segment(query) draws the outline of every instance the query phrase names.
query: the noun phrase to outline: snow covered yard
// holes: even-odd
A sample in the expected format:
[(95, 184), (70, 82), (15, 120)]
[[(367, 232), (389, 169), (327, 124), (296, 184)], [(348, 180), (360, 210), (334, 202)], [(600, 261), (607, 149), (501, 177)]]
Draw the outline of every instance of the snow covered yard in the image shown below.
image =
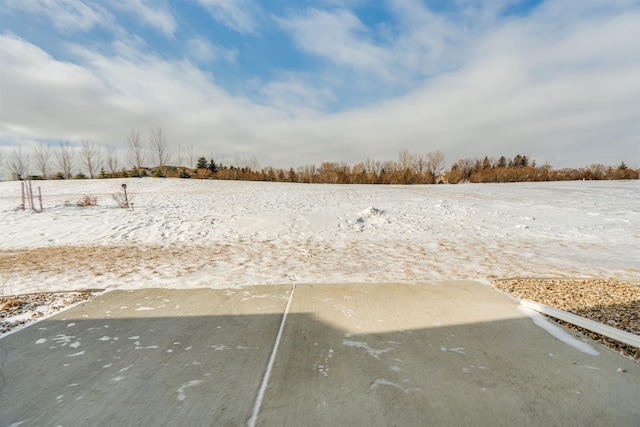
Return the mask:
[[(0, 285), (2, 294), (99, 288), (106, 289), (225, 287), (288, 282), (330, 283), (349, 282), (433, 281), (443, 279), (486, 279), (510, 277), (559, 277), (640, 278), (640, 239), (638, 181), (412, 186), (319, 185), (147, 178), (143, 179), (51, 181), (33, 182), (43, 190), (44, 212), (15, 210), (21, 200), (19, 182), (0, 182)], [(121, 191), (121, 183), (126, 183), (135, 208), (119, 209), (111, 195)], [(98, 206), (80, 207), (75, 204), (85, 195), (97, 196)]]

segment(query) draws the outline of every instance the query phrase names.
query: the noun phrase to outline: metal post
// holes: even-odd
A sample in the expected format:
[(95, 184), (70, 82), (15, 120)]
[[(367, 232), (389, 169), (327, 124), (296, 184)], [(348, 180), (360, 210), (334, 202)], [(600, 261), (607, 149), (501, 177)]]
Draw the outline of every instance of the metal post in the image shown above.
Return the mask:
[(31, 210), (33, 210), (35, 209), (33, 200), (33, 196), (31, 179), (28, 179), (27, 183), (28, 187), (29, 205)]
[(128, 210), (129, 207), (129, 204), (128, 199), (127, 192), (126, 190), (127, 186), (126, 184), (122, 184), (123, 192), (124, 190), (125, 202), (125, 206)]
[(21, 209), (24, 210), (25, 208), (25, 186), (23, 181), (21, 181), (22, 195), (22, 200)]

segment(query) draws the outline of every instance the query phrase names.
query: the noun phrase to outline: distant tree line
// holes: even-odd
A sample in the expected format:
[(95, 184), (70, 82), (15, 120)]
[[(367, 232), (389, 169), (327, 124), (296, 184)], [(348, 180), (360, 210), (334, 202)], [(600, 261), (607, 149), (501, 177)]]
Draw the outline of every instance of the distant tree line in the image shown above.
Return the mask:
[(639, 179), (640, 169), (630, 169), (624, 162), (617, 166), (606, 166), (602, 164), (594, 164), (581, 168), (573, 168), (553, 169), (548, 163), (537, 167), (536, 160), (531, 160), (526, 156), (517, 155), (512, 159), (508, 159), (503, 156), (497, 159), (486, 157), (482, 159), (476, 158), (461, 159), (454, 163), (445, 174), (445, 180), (453, 184), (461, 182), (486, 183), (521, 182), (546, 181), (589, 180), (606, 180)]
[(185, 148), (181, 145), (171, 146), (162, 127), (151, 128), (146, 145), (138, 131), (132, 130), (127, 137), (126, 157), (122, 160), (113, 145), (101, 146), (87, 139), (81, 140), (79, 146), (73, 147), (67, 142), (61, 142), (56, 148), (44, 143), (36, 144), (30, 152), (24, 152), (20, 146), (8, 155), (0, 150), (0, 169), (4, 165), (12, 174), (20, 179), (70, 179), (139, 177), (143, 176), (257, 181), (348, 184), (427, 184), (471, 182), (478, 183), (581, 180), (606, 180), (639, 179), (640, 169), (631, 169), (623, 161), (617, 166), (594, 164), (586, 167), (555, 169), (549, 164), (538, 166), (535, 160), (519, 154), (512, 158), (502, 156), (496, 159), (488, 157), (459, 159), (446, 170), (445, 155), (440, 150), (423, 154), (400, 150), (397, 160), (381, 161), (368, 158), (351, 166), (343, 162), (323, 162), (319, 166), (312, 164), (284, 169), (261, 166), (255, 157), (244, 158), (237, 155), (230, 161), (218, 161), (202, 156), (195, 160), (192, 147)]

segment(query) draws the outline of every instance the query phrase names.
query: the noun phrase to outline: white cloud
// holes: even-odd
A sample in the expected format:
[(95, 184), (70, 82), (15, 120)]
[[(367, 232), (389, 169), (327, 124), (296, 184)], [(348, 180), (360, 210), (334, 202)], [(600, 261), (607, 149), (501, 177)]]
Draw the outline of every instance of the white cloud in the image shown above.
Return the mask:
[(331, 12), (314, 9), (308, 9), (306, 16), (297, 16), (290, 19), (275, 18), (281, 27), (291, 32), (295, 42), (304, 50), (329, 60), (336, 64), (363, 71), (379, 74), (386, 79), (392, 78), (387, 65), (391, 58), (390, 53), (385, 49), (376, 45), (369, 37), (370, 32), (352, 12), (344, 9)]
[(299, 74), (284, 76), (283, 80), (268, 82), (262, 87), (261, 92), (265, 95), (267, 103), (293, 116), (299, 117), (306, 116), (317, 116), (319, 111), (323, 109), (327, 103), (336, 101), (337, 98), (333, 92), (326, 88), (315, 88), (305, 83)]
[(111, 0), (111, 3), (119, 9), (126, 10), (137, 15), (140, 20), (145, 24), (155, 28), (171, 38), (176, 30), (176, 22), (166, 1), (124, 0)]
[[(3, 89), (0, 93), (0, 104), (9, 107), (2, 118), (2, 140), (18, 143), (41, 139), (67, 140), (74, 142), (87, 138), (100, 142), (108, 142), (124, 147), (126, 135), (132, 128), (144, 130), (160, 124), (173, 141), (193, 145), (203, 154), (224, 151), (230, 155), (236, 152), (254, 154), (255, 144), (262, 139), (260, 133), (263, 123), (281, 120), (285, 115), (275, 110), (258, 106), (240, 98), (233, 98), (214, 84), (209, 76), (187, 61), (171, 62), (120, 43), (116, 46), (117, 56), (111, 57), (77, 46), (71, 50), (81, 65), (56, 60), (39, 48), (15, 36), (3, 35), (0, 40), (3, 65), (0, 70)], [(246, 121), (254, 123), (256, 128), (246, 127)]]
[(257, 22), (254, 15), (259, 8), (258, 5), (249, 0), (197, 0), (197, 2), (207, 9), (217, 21), (234, 30), (243, 33), (254, 33), (256, 30)]
[(223, 61), (231, 63), (235, 62), (238, 54), (237, 49), (229, 49), (213, 44), (208, 40), (201, 37), (196, 37), (186, 41), (186, 48), (189, 58), (195, 62), (204, 64), (216, 61)]
[[(353, 11), (341, 8), (329, 10), (308, 9), (306, 13), (285, 18), (275, 18), (281, 28), (291, 33), (292, 38), (302, 51), (321, 57), (340, 68), (332, 67), (331, 73), (342, 72), (347, 78), (356, 72), (361, 85), (368, 81), (371, 87), (394, 86), (400, 89), (414, 88), (428, 77), (460, 67), (467, 55), (469, 42), (481, 36), (486, 27), (473, 28), (466, 20), (452, 21), (443, 15), (432, 12), (422, 2), (410, 0), (389, 3), (389, 11), (396, 21), (370, 27), (366, 26)], [(470, 16), (469, 21), (475, 22)]]
[[(338, 96), (348, 70), (368, 69), (358, 64), (367, 63), (393, 71), (393, 49), (417, 56), (416, 64), (428, 64), (432, 49), (421, 50), (420, 42), (446, 47), (450, 28), (446, 21), (436, 35), (439, 42), (422, 41), (419, 25), (407, 22), (407, 32), (386, 47), (346, 11), (326, 15), (314, 12), (301, 18), (336, 26), (334, 34), (347, 45), (335, 49), (362, 49), (368, 56), (342, 59), (338, 68), (325, 67), (320, 74), (280, 73), (275, 81), (256, 82), (251, 92), (259, 93), (272, 107), (242, 97), (232, 96), (190, 60), (170, 61), (130, 44), (116, 42), (113, 56), (76, 46), (67, 53), (75, 56), (75, 63), (60, 61), (24, 39), (5, 34), (0, 41), (1, 66), (2, 144), (46, 139), (78, 141), (82, 137), (123, 146), (129, 128), (145, 130), (161, 124), (172, 142), (193, 146), (196, 154), (210, 156), (254, 155), (264, 164), (284, 167), (343, 160), (351, 164), (366, 158), (393, 159), (401, 148), (416, 152), (442, 150), (450, 163), (461, 157), (526, 154), (542, 163), (548, 161), (555, 166), (583, 166), (590, 163), (618, 164), (622, 160), (635, 167), (639, 165), (637, 119), (640, 115), (638, 70), (640, 65), (640, 43), (628, 34), (636, 34), (640, 13), (616, 3), (617, 9), (599, 14), (588, 8), (569, 14), (570, 2), (550, 2), (526, 17), (517, 17), (474, 34), (452, 32), (465, 47), (456, 67), (439, 70), (417, 84), (406, 95), (360, 108), (331, 114), (317, 111)], [(216, 56), (215, 45), (195, 41), (192, 48)], [(306, 44), (327, 57), (331, 52), (307, 39)], [(382, 72), (368, 80), (373, 85), (387, 77)], [(354, 79), (367, 80), (368, 74), (355, 73)], [(333, 69), (336, 82), (327, 77)]]
[(2, 6), (12, 9), (18, 9), (49, 18), (57, 29), (64, 32), (83, 31), (87, 31), (96, 26), (104, 25), (111, 20), (112, 16), (99, 5), (93, 3), (91, 6), (80, 0), (5, 0)]
[(3, 89), (0, 95), (0, 103), (3, 107), (2, 130), (3, 136), (15, 139), (53, 136), (62, 134), (68, 137), (73, 136), (69, 114), (75, 114), (91, 127), (93, 120), (85, 116), (87, 104), (93, 99), (101, 99), (105, 92), (102, 82), (83, 68), (74, 64), (57, 61), (37, 47), (12, 35), (4, 35), (0, 37), (2, 50), (1, 54), (3, 65), (0, 69), (0, 79)]

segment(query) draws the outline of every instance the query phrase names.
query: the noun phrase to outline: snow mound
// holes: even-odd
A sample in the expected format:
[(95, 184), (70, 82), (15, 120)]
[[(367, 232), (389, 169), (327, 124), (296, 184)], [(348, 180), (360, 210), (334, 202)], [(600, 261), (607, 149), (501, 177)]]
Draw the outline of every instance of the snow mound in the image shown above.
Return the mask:
[(385, 211), (383, 210), (372, 207), (368, 207), (368, 208), (360, 212), (359, 211), (359, 216), (356, 220), (356, 230), (360, 232), (367, 228), (374, 227), (385, 224), (390, 222), (385, 216)]
[(363, 218), (379, 217), (383, 215), (384, 215), (384, 210), (379, 209), (372, 207), (368, 207), (368, 208), (359, 213), (359, 215)]

